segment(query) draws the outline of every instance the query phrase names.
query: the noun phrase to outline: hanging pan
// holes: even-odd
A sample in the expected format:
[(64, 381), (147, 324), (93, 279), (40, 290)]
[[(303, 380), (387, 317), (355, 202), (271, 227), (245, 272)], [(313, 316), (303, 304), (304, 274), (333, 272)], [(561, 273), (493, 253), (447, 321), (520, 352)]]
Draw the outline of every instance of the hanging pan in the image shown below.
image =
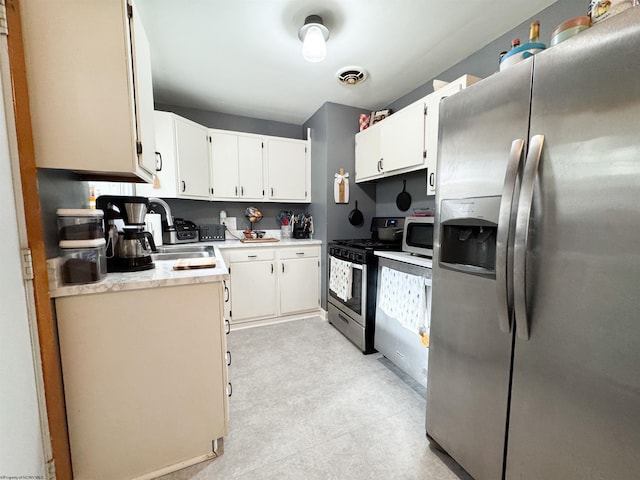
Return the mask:
[(403, 180), (403, 190), (397, 195), (396, 202), (397, 208), (401, 211), (407, 211), (410, 207), (412, 200), (410, 194), (406, 190), (406, 180)]
[(351, 225), (356, 226), (361, 226), (364, 222), (363, 214), (362, 213), (358, 208), (358, 203), (359, 202), (355, 201), (355, 207), (349, 214), (349, 221)]

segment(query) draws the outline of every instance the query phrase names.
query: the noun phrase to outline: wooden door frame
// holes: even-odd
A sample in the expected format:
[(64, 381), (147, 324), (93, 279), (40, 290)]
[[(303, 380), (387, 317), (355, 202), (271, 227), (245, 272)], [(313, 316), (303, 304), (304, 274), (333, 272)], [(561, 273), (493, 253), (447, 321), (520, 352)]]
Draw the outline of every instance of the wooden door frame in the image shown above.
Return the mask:
[(7, 34), (11, 80), (13, 92), (13, 107), (23, 200), (23, 204), (28, 242), (28, 246), (31, 251), (33, 266), (33, 287), (45, 397), (52, 456), (55, 463), (55, 476), (59, 479), (72, 479), (71, 461), (57, 333), (49, 289), (43, 230), (37, 180), (37, 173), (30, 113), (20, 13), (20, 0), (6, 0)]

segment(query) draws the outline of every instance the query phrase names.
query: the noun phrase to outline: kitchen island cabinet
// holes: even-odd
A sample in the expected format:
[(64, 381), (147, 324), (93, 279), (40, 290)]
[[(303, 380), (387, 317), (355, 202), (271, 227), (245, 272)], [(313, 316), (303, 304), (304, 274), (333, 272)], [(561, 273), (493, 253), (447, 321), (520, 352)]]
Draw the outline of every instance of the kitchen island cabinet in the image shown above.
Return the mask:
[(81, 2), (69, 0), (29, 0), (20, 2), (24, 46), (36, 162), (38, 167), (78, 171), (94, 179), (105, 177), (149, 182), (156, 167), (155, 158), (152, 85), (149, 47), (142, 24), (131, 0)]
[[(227, 395), (226, 337), (223, 316), (223, 280), (229, 277), (221, 260), (218, 268), (195, 271), (171, 272), (173, 261), (159, 261), (154, 270), (125, 274), (108, 274), (105, 280), (96, 284), (62, 287), (54, 291), (69, 433), (74, 476), (75, 480), (94, 479), (152, 478), (216, 456), (222, 452), (221, 440), (227, 433), (228, 412)], [(124, 279), (129, 275), (132, 281), (110, 281), (110, 277)]]

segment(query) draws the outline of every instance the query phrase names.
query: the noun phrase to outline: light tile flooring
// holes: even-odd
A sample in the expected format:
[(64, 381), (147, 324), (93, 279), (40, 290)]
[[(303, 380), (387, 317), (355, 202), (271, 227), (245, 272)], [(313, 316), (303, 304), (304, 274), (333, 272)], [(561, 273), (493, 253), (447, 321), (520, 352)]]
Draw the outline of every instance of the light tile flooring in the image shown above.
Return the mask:
[(380, 354), (364, 355), (327, 322), (316, 317), (302, 320), (233, 331), (227, 338), (233, 362), (228, 371), (234, 392), (230, 400), (229, 436), (225, 439), (224, 453), (220, 458), (198, 464), (163, 477), (162, 480), (215, 479), (254, 480), (319, 479), (357, 480), (420, 479), (446, 480), (471, 479), (450, 458), (430, 448), (424, 431), (425, 411), (424, 391), (400, 373)]

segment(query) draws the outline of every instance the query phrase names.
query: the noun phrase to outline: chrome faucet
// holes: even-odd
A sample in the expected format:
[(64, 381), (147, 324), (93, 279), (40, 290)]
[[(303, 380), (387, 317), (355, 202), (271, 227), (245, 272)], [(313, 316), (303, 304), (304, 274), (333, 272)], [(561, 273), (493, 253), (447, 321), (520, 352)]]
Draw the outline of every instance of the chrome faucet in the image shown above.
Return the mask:
[(174, 244), (178, 243), (177, 232), (170, 206), (162, 199), (153, 197), (148, 199), (149, 203), (149, 211), (154, 210), (154, 207), (161, 207), (161, 219), (163, 215), (166, 222), (166, 226), (163, 225), (163, 230), (162, 235), (163, 239), (163, 243), (170, 244)]

